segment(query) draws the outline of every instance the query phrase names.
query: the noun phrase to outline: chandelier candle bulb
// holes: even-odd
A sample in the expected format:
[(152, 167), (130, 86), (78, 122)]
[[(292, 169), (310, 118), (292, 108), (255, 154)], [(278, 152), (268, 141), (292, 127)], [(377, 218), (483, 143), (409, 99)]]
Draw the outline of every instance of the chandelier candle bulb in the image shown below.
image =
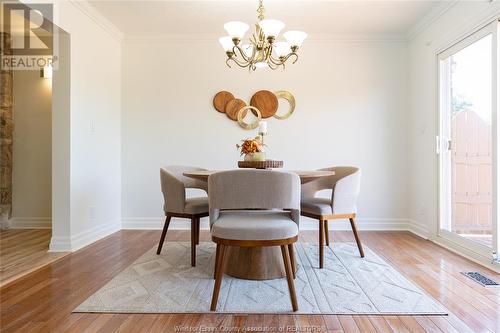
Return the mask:
[(264, 19), (259, 22), (259, 25), (262, 29), (266, 37), (276, 38), (284, 27), (285, 25), (284, 23), (278, 20), (268, 19)]
[(223, 48), (226, 52), (232, 52), (233, 46), (234, 46), (233, 42), (231, 38), (227, 36), (219, 38), (219, 41)]
[(248, 31), (249, 27), (246, 23), (236, 21), (232, 21), (225, 24), (224, 23), (224, 28), (232, 39), (235, 45), (239, 43), (240, 40), (242, 40), (246, 32)]
[(266, 63), (262, 61), (260, 62), (255, 63), (255, 67), (258, 68), (265, 68), (267, 67), (267, 63)]
[(260, 121), (259, 124), (259, 134), (267, 134), (267, 122), (265, 121)]
[(300, 31), (288, 31), (283, 34), (284, 37), (287, 41), (292, 47), (300, 47), (307, 36), (308, 35), (304, 32)]
[(290, 51), (291, 49), (289, 43), (285, 42), (276, 42), (274, 45), (274, 50), (277, 56), (281, 58), (281, 57), (285, 57)]

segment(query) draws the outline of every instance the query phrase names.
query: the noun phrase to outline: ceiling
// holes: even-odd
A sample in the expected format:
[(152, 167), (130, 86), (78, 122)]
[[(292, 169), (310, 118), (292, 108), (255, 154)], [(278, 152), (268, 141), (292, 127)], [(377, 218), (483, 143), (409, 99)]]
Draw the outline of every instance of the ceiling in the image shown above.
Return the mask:
[[(285, 30), (302, 30), (312, 34), (380, 36), (395, 35), (406, 36), (410, 29), (442, 2), (434, 1), (323, 1), (318, 0), (300, 1), (264, 1), (268, 18), (280, 19), (286, 23)], [(127, 36), (148, 36), (182, 34), (224, 34), (223, 23), (232, 20), (239, 20), (252, 25), (257, 21), (256, 11), (259, 1), (189, 1), (118, 1), (90, 1), (91, 5)]]

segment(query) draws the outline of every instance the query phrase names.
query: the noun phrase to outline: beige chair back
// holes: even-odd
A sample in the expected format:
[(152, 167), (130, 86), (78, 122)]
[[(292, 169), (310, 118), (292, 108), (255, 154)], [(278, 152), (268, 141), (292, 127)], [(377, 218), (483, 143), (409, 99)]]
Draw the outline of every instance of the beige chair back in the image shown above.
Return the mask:
[(255, 170), (236, 170), (220, 172), (210, 175), (208, 183), (209, 205), (210, 221), (211, 225), (218, 219), (220, 210), (275, 209), (286, 210), (290, 210), (292, 220), (299, 224), (300, 208), (300, 179), (296, 174), (289, 172), (282, 172), (267, 170)]
[(207, 183), (203, 181), (190, 178), (183, 175), (184, 172), (203, 171), (206, 169), (188, 166), (167, 166), (160, 169), (161, 188), (164, 198), (164, 212), (182, 213), (184, 211), (186, 199), (186, 189), (190, 188), (201, 189), (207, 192)]
[(334, 215), (343, 214), (349, 214), (356, 213), (356, 204), (360, 189), (361, 175), (361, 171), (359, 168), (348, 166), (342, 166), (319, 169), (323, 171), (334, 171), (335, 175), (327, 177), (322, 177), (314, 181), (302, 185), (301, 194), (302, 198), (307, 199), (315, 198), (316, 193), (322, 190), (331, 189), (332, 193), (331, 201), (332, 207), (332, 211)]

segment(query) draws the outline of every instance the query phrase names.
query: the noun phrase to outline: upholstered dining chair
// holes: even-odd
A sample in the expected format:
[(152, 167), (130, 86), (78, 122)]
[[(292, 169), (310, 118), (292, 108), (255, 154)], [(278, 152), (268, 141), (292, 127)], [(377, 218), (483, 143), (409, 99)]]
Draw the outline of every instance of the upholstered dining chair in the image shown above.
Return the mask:
[(224, 271), (227, 247), (257, 247), (280, 246), (293, 310), (298, 311), (294, 282), (294, 266), (293, 245), (298, 239), (298, 226), (300, 215), (300, 179), (296, 174), (266, 170), (235, 170), (216, 173), (209, 176), (208, 185), (210, 221), (212, 239), (216, 244), (215, 282), (211, 304), (211, 311), (216, 311), (218, 297)]
[[(323, 171), (334, 171), (335, 175), (321, 178), (302, 185), (301, 194), (301, 215), (319, 220), (319, 267), (323, 269), (324, 245), (329, 246), (328, 220), (337, 219), (349, 219), (351, 226), (358, 248), (361, 257), (365, 256), (355, 223), (356, 213), (356, 203), (360, 188), (361, 174), (361, 170), (355, 167), (345, 166), (347, 167), (335, 167), (319, 169)], [(328, 189), (332, 189), (332, 194), (331, 198), (321, 198), (315, 197), (316, 193)]]
[(160, 169), (161, 188), (164, 198), (164, 210), (166, 218), (157, 251), (158, 256), (161, 252), (170, 222), (172, 217), (186, 218), (191, 220), (191, 265), (196, 266), (196, 246), (199, 242), (200, 222), (200, 218), (208, 216), (208, 197), (200, 197), (186, 198), (186, 189), (190, 188), (201, 189), (207, 192), (207, 183), (203, 181), (192, 179), (184, 176), (183, 173), (188, 172), (205, 170), (205, 169), (187, 166), (168, 166)]

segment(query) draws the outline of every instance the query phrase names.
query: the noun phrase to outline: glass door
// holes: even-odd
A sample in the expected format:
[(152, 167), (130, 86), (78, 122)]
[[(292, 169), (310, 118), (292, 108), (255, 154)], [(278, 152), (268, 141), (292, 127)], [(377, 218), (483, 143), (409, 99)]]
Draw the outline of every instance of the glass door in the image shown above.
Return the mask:
[(440, 69), (440, 105), (441, 133), (440, 137), (441, 193), (440, 222), (438, 236), (444, 237), (485, 255), (498, 253), (497, 184), (497, 139), (497, 114), (496, 110), (497, 86), (497, 35), (498, 23), (494, 22), (446, 50), (439, 55)]

